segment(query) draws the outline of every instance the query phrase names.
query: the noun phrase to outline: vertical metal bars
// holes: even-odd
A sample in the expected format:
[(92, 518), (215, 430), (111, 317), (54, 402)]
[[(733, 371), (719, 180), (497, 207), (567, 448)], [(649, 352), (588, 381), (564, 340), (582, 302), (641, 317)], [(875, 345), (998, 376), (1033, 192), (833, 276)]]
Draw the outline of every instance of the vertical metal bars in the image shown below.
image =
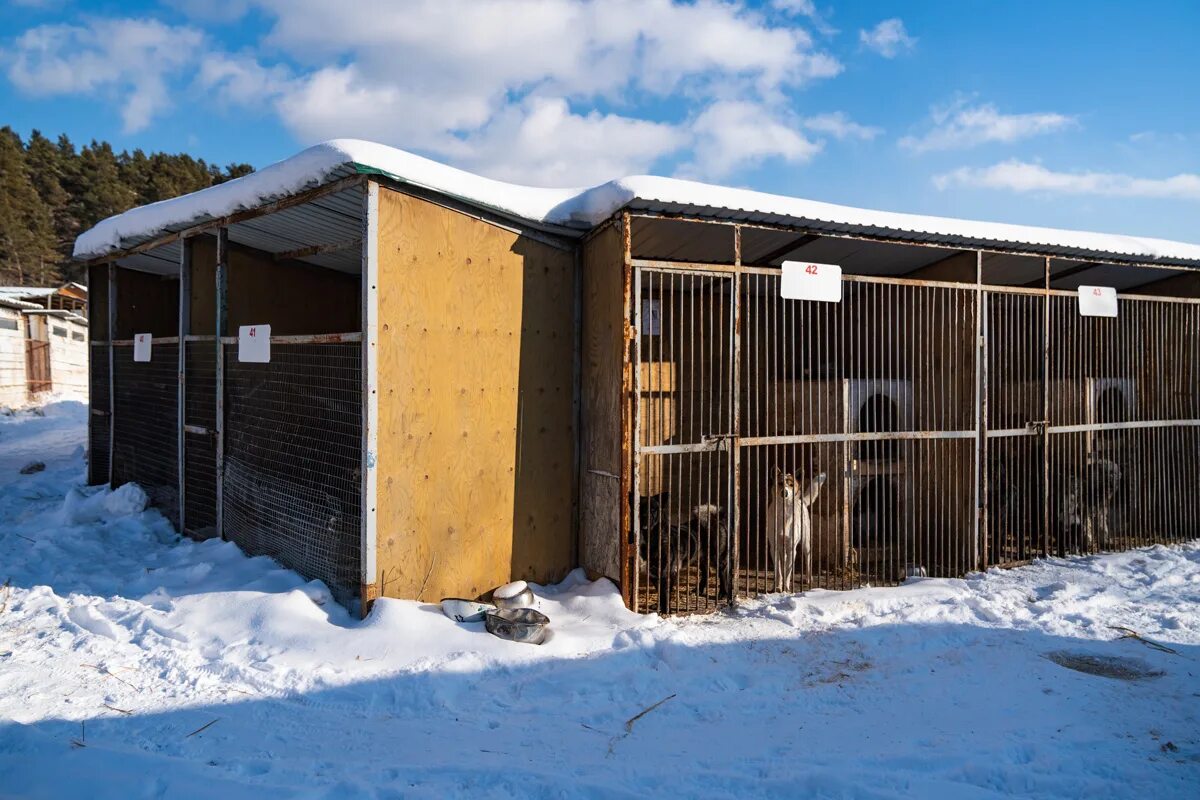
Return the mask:
[(191, 268), (191, 250), (187, 238), (180, 241), (180, 267), (179, 290), (177, 382), (177, 469), (178, 491), (178, 526), (180, 531), (187, 531), (186, 510), (186, 491), (187, 487), (186, 474), (186, 435), (185, 431), (187, 412), (186, 405), (187, 337), (190, 332)]
[(225, 538), (223, 489), (224, 477), (225, 442), (224, 438), (225, 402), (224, 378), (225, 372), (225, 351), (220, 338), (225, 334), (227, 311), (228, 230), (222, 226), (217, 233), (217, 253), (215, 269), (215, 318), (214, 322), (215, 366), (214, 370), (215, 382), (214, 400), (215, 406), (214, 420), (215, 444), (215, 519), (214, 530), (217, 537)]

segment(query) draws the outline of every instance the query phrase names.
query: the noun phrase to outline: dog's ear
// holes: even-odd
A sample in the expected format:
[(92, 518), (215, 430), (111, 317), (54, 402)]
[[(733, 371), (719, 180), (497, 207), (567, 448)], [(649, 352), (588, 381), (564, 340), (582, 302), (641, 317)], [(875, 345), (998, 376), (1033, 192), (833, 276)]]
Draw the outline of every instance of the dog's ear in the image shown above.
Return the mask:
[(774, 466), (772, 469), (772, 482), (777, 483), (781, 480), (782, 472), (778, 466)]
[(802, 499), (803, 504), (810, 506), (817, 498), (823, 485), (827, 478), (827, 474), (823, 472), (816, 476), (809, 485)]

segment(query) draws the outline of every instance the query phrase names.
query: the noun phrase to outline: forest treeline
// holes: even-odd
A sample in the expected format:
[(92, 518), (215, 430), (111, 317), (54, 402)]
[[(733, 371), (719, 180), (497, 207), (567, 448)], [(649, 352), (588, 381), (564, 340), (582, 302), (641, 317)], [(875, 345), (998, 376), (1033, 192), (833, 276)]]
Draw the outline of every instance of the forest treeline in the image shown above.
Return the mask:
[(139, 149), (116, 153), (109, 143), (94, 141), (79, 148), (64, 134), (53, 140), (34, 130), (26, 141), (8, 126), (0, 128), (0, 285), (50, 285), (84, 278), (82, 271), (70, 258), (75, 237), (102, 219), (134, 207), (188, 193), (253, 172), (249, 164), (231, 164), (222, 168), (185, 154), (146, 153)]

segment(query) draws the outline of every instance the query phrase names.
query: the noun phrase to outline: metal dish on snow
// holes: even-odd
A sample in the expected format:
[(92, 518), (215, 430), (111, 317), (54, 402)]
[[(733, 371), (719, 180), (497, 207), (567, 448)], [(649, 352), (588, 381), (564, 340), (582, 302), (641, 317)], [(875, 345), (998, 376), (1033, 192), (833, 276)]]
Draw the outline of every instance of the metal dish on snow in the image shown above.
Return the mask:
[(534, 609), (522, 608), (520, 609), (499, 609), (487, 612), (485, 625), (487, 631), (498, 637), (521, 643), (542, 644), (548, 632), (549, 618)]
[(535, 601), (535, 596), (525, 581), (516, 581), (496, 588), (492, 594), (492, 601), (498, 609), (519, 609), (531, 607)]
[(442, 612), (446, 616), (458, 622), (474, 622), (483, 621), (487, 612), (495, 610), (495, 606), (478, 601), (461, 598), (443, 598), (440, 602)]

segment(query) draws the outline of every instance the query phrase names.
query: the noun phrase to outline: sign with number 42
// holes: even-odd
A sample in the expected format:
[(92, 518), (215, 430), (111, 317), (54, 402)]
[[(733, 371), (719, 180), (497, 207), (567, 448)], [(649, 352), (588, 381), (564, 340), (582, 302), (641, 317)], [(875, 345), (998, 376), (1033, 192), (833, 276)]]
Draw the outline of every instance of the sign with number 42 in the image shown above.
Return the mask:
[(139, 333), (134, 335), (133, 354), (133, 360), (136, 362), (150, 362), (152, 351), (152, 334), (148, 333)]
[(782, 277), (780, 287), (781, 297), (785, 299), (808, 300), (827, 302), (840, 302), (842, 298), (842, 271), (839, 265), (806, 262), (786, 261), (782, 263)]
[(270, 325), (266, 324), (239, 326), (238, 349), (238, 362), (270, 363)]
[(1109, 317), (1116, 317), (1118, 313), (1117, 293), (1114, 287), (1092, 286), (1084, 286), (1078, 286), (1079, 308), (1080, 316)]

